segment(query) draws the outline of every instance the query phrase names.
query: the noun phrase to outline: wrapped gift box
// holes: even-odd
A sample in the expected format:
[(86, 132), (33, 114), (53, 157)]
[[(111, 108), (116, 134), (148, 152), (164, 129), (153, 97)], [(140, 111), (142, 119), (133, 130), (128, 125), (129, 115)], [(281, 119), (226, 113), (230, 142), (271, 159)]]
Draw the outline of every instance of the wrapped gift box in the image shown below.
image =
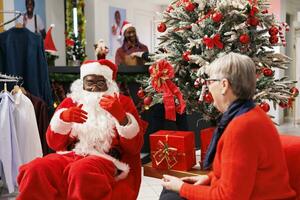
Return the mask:
[(175, 131), (161, 130), (150, 135), (150, 144), (152, 165), (154, 168), (161, 169), (168, 169), (181, 170), (185, 171), (189, 170), (196, 164), (195, 149), (195, 139), (194, 132), (190, 131)]

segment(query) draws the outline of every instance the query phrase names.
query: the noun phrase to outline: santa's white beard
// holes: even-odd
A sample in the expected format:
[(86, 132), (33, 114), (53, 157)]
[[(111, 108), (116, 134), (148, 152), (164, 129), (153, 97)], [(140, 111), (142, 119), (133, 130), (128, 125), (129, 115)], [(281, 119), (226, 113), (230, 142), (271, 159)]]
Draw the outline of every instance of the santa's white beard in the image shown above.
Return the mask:
[(82, 81), (79, 79), (74, 82), (71, 87), (71, 93), (67, 96), (71, 98), (78, 104), (83, 104), (82, 109), (88, 113), (86, 122), (82, 124), (76, 123), (72, 126), (72, 130), (71, 134), (79, 139), (79, 141), (76, 145), (74, 150), (77, 154), (86, 155), (95, 155), (106, 152), (110, 149), (112, 140), (115, 135), (114, 129), (116, 120), (105, 110), (100, 107), (99, 103), (103, 95), (113, 95), (119, 92), (118, 88), (115, 82), (108, 82), (108, 90), (104, 92), (91, 92), (83, 90)]

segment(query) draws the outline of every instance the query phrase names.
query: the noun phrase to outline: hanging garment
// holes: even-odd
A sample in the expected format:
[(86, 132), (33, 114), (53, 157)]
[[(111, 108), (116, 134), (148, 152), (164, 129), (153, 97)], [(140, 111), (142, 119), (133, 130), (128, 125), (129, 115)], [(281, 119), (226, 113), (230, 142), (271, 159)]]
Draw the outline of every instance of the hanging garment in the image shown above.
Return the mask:
[(43, 153), (44, 156), (50, 153), (54, 153), (53, 152), (49, 147), (47, 144), (46, 139), (46, 132), (49, 125), (50, 121), (48, 113), (48, 108), (46, 103), (40, 98), (33, 95), (28, 92), (26, 92), (26, 96), (30, 99), (34, 107), (36, 119), (37, 119), (37, 123), (40, 137)]
[(38, 35), (33, 33), (25, 28), (12, 28), (0, 34), (0, 71), (4, 73), (23, 77), (24, 85), (23, 85), (28, 91), (34, 95), (42, 98), (49, 106), (53, 105), (52, 100), (51, 93), (48, 70), (44, 49), (42, 37)]
[(9, 193), (13, 193), (17, 185), (16, 179), (18, 174), (18, 169), (21, 164), (20, 152), (17, 139), (17, 135), (14, 118), (13, 113), (15, 109), (14, 100), (12, 96), (9, 93), (5, 92), (0, 94), (0, 131), (0, 160), (2, 163), (3, 171), (4, 172), (1, 177), (2, 180), (5, 180)]
[(29, 162), (34, 159), (38, 157), (42, 157), (43, 155), (42, 150), (41, 143), (38, 130), (36, 117), (34, 112), (34, 108), (29, 98), (27, 97), (20, 90), (13, 95), (15, 102), (15, 108), (13, 113), (16, 129), (21, 158), (23, 164)]

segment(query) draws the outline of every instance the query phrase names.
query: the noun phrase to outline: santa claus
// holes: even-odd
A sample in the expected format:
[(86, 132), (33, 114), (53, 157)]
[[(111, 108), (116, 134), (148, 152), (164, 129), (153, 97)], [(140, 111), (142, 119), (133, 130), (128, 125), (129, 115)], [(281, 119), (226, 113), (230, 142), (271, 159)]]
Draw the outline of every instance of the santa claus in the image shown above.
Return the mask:
[(121, 95), (115, 82), (117, 69), (117, 66), (108, 60), (100, 60), (98, 61), (87, 61), (81, 66), (80, 73), (80, 79), (75, 81), (71, 87), (71, 92), (68, 96), (58, 107), (51, 121), (46, 134), (49, 146), (57, 152), (35, 160), (20, 167), (18, 179), (20, 193), (17, 199), (24, 200), (33, 200), (37, 199), (56, 200), (70, 199), (89, 200), (99, 200), (124, 199), (133, 200), (137, 198), (141, 180), (141, 173), (140, 150), (143, 143), (143, 134), (147, 125), (140, 118), (132, 100), (128, 97)]

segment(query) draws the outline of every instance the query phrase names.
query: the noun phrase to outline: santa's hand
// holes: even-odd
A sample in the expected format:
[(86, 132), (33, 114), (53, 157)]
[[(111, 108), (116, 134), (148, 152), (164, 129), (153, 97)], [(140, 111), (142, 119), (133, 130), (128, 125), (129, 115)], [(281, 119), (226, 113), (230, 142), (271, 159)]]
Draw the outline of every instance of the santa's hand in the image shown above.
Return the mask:
[(100, 101), (99, 104), (101, 107), (107, 111), (113, 116), (117, 119), (120, 124), (125, 124), (123, 123), (128, 121), (127, 120), (126, 114), (121, 104), (120, 103), (116, 93), (115, 92), (114, 96), (104, 95), (103, 96)]
[(86, 111), (82, 110), (82, 104), (78, 106), (74, 106), (69, 108), (61, 113), (60, 117), (63, 121), (68, 122), (82, 123), (86, 122), (87, 118), (87, 114), (88, 114)]
[(179, 192), (181, 187), (182, 187), (183, 183), (183, 181), (179, 178), (173, 176), (167, 175), (163, 175), (162, 184), (162, 186), (169, 190), (176, 191), (174, 192)]

